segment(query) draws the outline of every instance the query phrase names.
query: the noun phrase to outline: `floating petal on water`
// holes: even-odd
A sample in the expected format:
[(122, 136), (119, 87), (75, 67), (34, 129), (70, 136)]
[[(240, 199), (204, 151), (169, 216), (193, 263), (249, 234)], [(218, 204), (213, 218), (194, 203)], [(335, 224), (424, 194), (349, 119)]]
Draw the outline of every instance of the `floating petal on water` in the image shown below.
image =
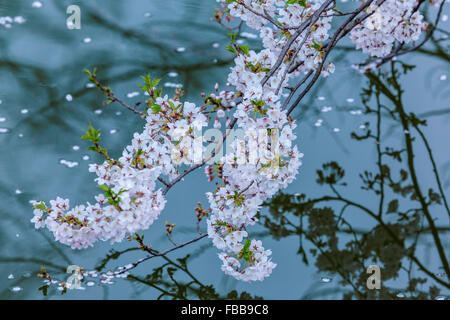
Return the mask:
[(40, 8), (42, 7), (42, 3), (39, 1), (35, 1), (32, 3), (32, 7), (35, 8)]
[(79, 164), (78, 162), (66, 161), (68, 160), (61, 159), (60, 162), (60, 164), (62, 164), (70, 168), (72, 168), (78, 166)]
[(21, 275), (25, 278), (30, 278), (32, 275), (33, 274), (29, 271), (26, 271)]
[(127, 94), (128, 99), (129, 98), (132, 98), (139, 95), (141, 93), (134, 91), (136, 92), (131, 92)]

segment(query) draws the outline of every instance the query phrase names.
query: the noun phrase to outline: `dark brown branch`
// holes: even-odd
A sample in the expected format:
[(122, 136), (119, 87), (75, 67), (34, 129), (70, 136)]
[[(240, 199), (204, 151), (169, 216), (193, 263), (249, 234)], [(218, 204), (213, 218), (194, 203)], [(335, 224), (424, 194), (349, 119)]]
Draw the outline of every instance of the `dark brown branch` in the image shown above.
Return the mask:
[(183, 243), (177, 245), (164, 251), (160, 252), (154, 250), (150, 247), (145, 246), (141, 241), (140, 245), (142, 249), (150, 253), (148, 256), (133, 263), (132, 262), (132, 267), (119, 271), (118, 274), (121, 274), (135, 268), (142, 263), (150, 259), (157, 257), (162, 257), (166, 255), (171, 252), (181, 248), (198, 241), (208, 236), (206, 235), (208, 234), (204, 234), (197, 237)]

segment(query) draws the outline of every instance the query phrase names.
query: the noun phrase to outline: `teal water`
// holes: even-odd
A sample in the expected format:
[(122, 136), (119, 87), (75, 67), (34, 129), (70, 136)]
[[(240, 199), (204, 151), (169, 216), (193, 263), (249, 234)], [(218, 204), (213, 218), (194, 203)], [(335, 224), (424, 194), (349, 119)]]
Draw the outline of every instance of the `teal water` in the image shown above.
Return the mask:
[[(23, 16), (27, 21), (7, 29), (0, 25), (0, 129), (0, 164), (0, 299), (155, 299), (159, 292), (123, 279), (112, 285), (94, 286), (83, 291), (69, 290), (64, 296), (54, 290), (44, 297), (39, 289), (43, 281), (36, 276), (41, 266), (63, 273), (68, 265), (75, 264), (90, 270), (97, 266), (112, 247), (109, 243), (97, 243), (94, 248), (77, 252), (55, 242), (48, 232), (35, 230), (29, 221), (32, 217), (29, 199), (49, 200), (59, 196), (71, 199), (72, 204), (91, 201), (98, 190), (87, 165), (101, 159), (87, 151), (88, 143), (79, 139), (89, 123), (102, 130), (104, 143), (112, 155), (119, 155), (133, 133), (141, 129), (142, 121), (116, 103), (103, 108), (103, 97), (94, 89), (86, 87), (87, 79), (82, 69), (98, 67), (100, 77), (106, 80), (118, 95), (131, 104), (143, 100), (143, 94), (129, 99), (126, 94), (138, 91), (137, 83), (141, 75), (148, 73), (161, 78), (163, 84), (183, 84), (187, 100), (201, 102), (200, 93), (212, 91), (215, 83), (225, 84), (232, 57), (224, 48), (228, 41), (227, 32), (211, 20), (216, 3), (211, 0), (168, 0), (88, 1), (42, 0), (42, 8), (33, 8), (31, 0), (0, 1), (0, 16)], [(336, 50), (336, 73), (316, 85), (299, 107), (296, 114), (299, 124), (297, 131), (299, 149), (305, 154), (304, 163), (295, 182), (286, 191), (292, 193), (306, 192), (317, 195), (323, 191), (315, 183), (315, 171), (324, 162), (335, 160), (344, 165), (349, 173), (349, 193), (369, 204), (377, 201), (356, 185), (358, 174), (375, 156), (373, 146), (360, 144), (350, 138), (350, 132), (359, 130), (365, 119), (348, 111), (361, 109), (359, 95), (366, 78), (350, 68), (351, 63), (363, 60), (363, 55)], [(239, 283), (222, 274), (216, 249), (206, 239), (173, 253), (172, 257), (181, 257), (188, 253), (195, 253), (189, 268), (202, 282), (214, 285), (219, 292), (227, 292), (234, 289), (269, 299), (339, 298), (339, 284), (332, 275), (319, 272), (314, 265), (306, 266), (297, 254), (298, 239), (289, 237), (278, 241), (266, 235), (263, 245), (273, 250), (273, 259), (278, 265), (272, 276), (263, 282), (251, 284)], [(450, 71), (448, 59), (415, 52), (403, 60), (418, 67), (401, 80), (405, 92), (405, 105), (417, 114), (450, 108)], [(195, 217), (193, 209), (199, 201), (205, 203), (204, 193), (213, 189), (213, 185), (207, 183), (202, 170), (198, 170), (172, 189), (167, 196), (167, 205), (159, 220), (145, 232), (146, 239), (155, 248), (162, 250), (171, 246), (164, 234), (164, 221), (176, 223), (174, 238), (179, 242), (195, 237)], [(438, 167), (442, 174), (445, 192), (450, 195), (450, 149), (448, 144), (450, 113), (444, 112), (438, 115), (430, 114), (425, 132), (429, 136)], [(76, 3), (81, 7), (82, 30), (68, 30), (66, 26), (66, 7)], [(420, 242), (419, 255), (424, 257), (430, 269), (439, 272), (439, 263), (428, 238)], [(417, 156), (420, 182), (430, 185), (433, 181), (427, 161)], [(143, 252), (133, 251), (109, 263), (111, 268), (129, 263), (143, 257)], [(162, 262), (153, 258), (135, 269), (132, 274), (145, 275)], [(355, 213), (352, 217), (356, 227), (364, 229), (371, 226), (371, 221)], [(449, 221), (443, 211), (437, 210), (436, 217), (440, 225), (449, 226)], [(132, 244), (125, 242), (113, 246), (117, 251), (129, 248)], [(61, 159), (78, 163), (72, 169), (60, 163)], [(448, 232), (443, 237), (446, 253), (450, 252)], [(392, 128), (389, 139), (399, 139), (401, 133)], [(252, 47), (259, 46), (255, 40), (243, 38)], [(449, 22), (443, 22), (441, 28), (450, 31)], [(324, 106), (334, 107), (330, 112), (320, 112)], [(11, 288), (18, 286), (24, 290), (12, 293)], [(323, 126), (314, 126), (318, 118), (323, 120)], [(328, 283), (321, 281), (324, 276), (332, 278)], [(254, 232), (264, 231), (262, 227), (255, 227)]]

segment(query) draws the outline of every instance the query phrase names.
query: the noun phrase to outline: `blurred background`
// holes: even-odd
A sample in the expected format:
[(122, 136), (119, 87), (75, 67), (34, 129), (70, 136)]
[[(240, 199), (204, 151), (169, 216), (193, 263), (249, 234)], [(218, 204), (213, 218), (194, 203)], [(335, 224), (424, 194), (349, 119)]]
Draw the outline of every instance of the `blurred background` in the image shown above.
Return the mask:
[[(96, 155), (87, 151), (88, 143), (80, 138), (90, 122), (102, 131), (103, 142), (113, 157), (119, 155), (134, 133), (141, 130), (144, 122), (118, 104), (103, 106), (103, 96), (94, 88), (90, 87), (83, 69), (97, 67), (99, 78), (113, 88), (115, 94), (130, 104), (145, 100), (137, 85), (140, 76), (148, 73), (160, 79), (166, 93), (171, 94), (177, 86), (182, 86), (189, 101), (201, 103), (200, 92), (212, 92), (216, 82), (224, 87), (233, 56), (224, 49), (228, 42), (227, 30), (210, 20), (218, 3), (212, 0), (168, 0), (86, 1), (64, 0), (0, 0), (0, 17), (23, 17), (15, 22), (0, 25), (0, 299), (155, 299), (161, 294), (155, 289), (123, 278), (110, 285), (97, 284), (84, 290), (70, 290), (63, 295), (51, 287), (45, 296), (40, 289), (43, 281), (36, 276), (42, 266), (60, 275), (61, 281), (68, 265), (76, 264), (92, 271), (112, 249), (120, 251), (136, 245), (125, 241), (119, 244), (98, 243), (92, 248), (77, 252), (54, 241), (50, 232), (35, 229), (30, 220), (33, 215), (29, 199), (48, 201), (57, 197), (70, 198), (72, 205), (92, 200), (98, 192), (93, 174), (88, 172), (88, 164), (102, 160)], [(376, 154), (373, 145), (359, 143), (350, 137), (351, 132), (364, 133), (366, 120), (360, 98), (361, 90), (367, 81), (363, 75), (351, 68), (351, 64), (367, 59), (363, 54), (349, 50), (349, 43), (343, 42), (330, 59), (337, 65), (335, 74), (317, 83), (294, 113), (298, 123), (297, 144), (305, 156), (297, 178), (286, 191), (292, 194), (306, 192), (310, 195), (320, 195), (324, 190), (316, 184), (316, 170), (326, 161), (337, 161), (347, 170), (347, 193), (370, 206), (378, 200), (360, 188), (358, 174), (375, 161)], [(221, 294), (236, 290), (269, 299), (321, 299), (340, 298), (344, 289), (335, 276), (318, 270), (312, 260), (307, 266), (298, 254), (298, 239), (290, 236), (277, 241), (260, 225), (249, 231), (263, 238), (264, 246), (273, 250), (273, 259), (278, 265), (271, 276), (264, 281), (250, 284), (238, 282), (222, 273), (216, 250), (206, 238), (171, 254), (170, 258), (183, 257), (190, 252), (189, 269), (203, 283), (213, 285)], [(449, 195), (450, 181), (450, 97), (448, 48), (443, 41), (440, 52), (432, 42), (424, 50), (405, 56), (401, 59), (418, 67), (400, 80), (405, 93), (404, 102), (409, 111), (425, 116), (429, 124), (424, 130), (430, 141), (443, 182), (445, 192)], [(197, 170), (168, 192), (166, 207), (158, 221), (144, 232), (146, 241), (156, 249), (163, 250), (172, 246), (164, 234), (164, 221), (177, 224), (172, 238), (178, 242), (189, 240), (196, 235), (194, 208), (199, 201), (206, 205), (205, 193), (215, 187), (207, 181), (202, 170)], [(429, 238), (425, 236), (421, 238), (418, 254), (432, 272), (440, 272), (435, 250)], [(73, 3), (81, 7), (81, 30), (68, 30), (66, 8)], [(143, 252), (132, 251), (108, 262), (107, 269), (129, 263), (145, 256)], [(417, 157), (416, 163), (421, 183), (433, 184), (428, 160)], [(149, 274), (163, 262), (156, 257), (142, 264), (132, 271), (137, 276)], [(352, 220), (357, 228), (369, 229), (373, 222), (355, 211)], [(238, 38), (255, 50), (261, 47), (250, 29)], [(450, 31), (448, 17), (449, 11), (446, 7), (440, 23), (442, 38)], [(401, 139), (403, 132), (394, 126), (385, 132), (391, 140)], [(437, 225), (449, 226), (448, 217), (437, 208), (436, 213)], [(446, 253), (450, 252), (448, 231), (442, 237)], [(343, 11), (351, 8), (352, 4), (339, 0), (339, 8)], [(400, 288), (407, 281), (401, 277), (396, 279)], [(437, 9), (429, 9), (430, 15), (434, 17)]]

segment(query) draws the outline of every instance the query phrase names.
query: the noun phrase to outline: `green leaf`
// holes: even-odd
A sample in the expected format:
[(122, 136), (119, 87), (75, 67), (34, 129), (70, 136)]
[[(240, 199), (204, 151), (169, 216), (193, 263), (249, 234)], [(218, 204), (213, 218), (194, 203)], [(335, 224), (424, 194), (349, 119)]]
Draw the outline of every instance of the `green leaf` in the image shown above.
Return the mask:
[(144, 80), (144, 85), (138, 84), (142, 91), (149, 91), (151, 90), (159, 84), (160, 80), (161, 79), (154, 79), (152, 80), (150, 74), (143, 76), (140, 77)]
[(289, 5), (298, 4), (303, 7), (306, 7), (307, 5), (307, 4), (305, 0), (288, 0), (286, 4), (286, 8)]
[(41, 201), (40, 203), (33, 206), (33, 209), (38, 209), (44, 211), (48, 210), (47, 209), (47, 208), (44, 203), (44, 202)]
[(105, 185), (98, 185), (97, 187), (104, 191), (105, 192), (111, 191), (110, 190), (110, 188)]
[(161, 110), (161, 106), (156, 104), (154, 104), (151, 109), (154, 114), (159, 113)]
[(251, 244), (251, 240), (249, 239), (247, 239), (243, 248), (244, 251), (248, 251), (249, 248)]
[(91, 141), (95, 143), (98, 143), (100, 140), (100, 134), (101, 130), (99, 129), (97, 130), (93, 128), (92, 124), (89, 124), (88, 130), (85, 133), (81, 138), (81, 139)]
[(309, 46), (311, 47), (317, 50), (317, 51), (321, 50), (322, 46), (322, 44), (320, 43), (318, 43), (314, 41), (311, 42), (313, 43)]
[(169, 100), (168, 101), (169, 105), (170, 105), (172, 110), (176, 110), (176, 108), (173, 102)]
[(239, 45), (239, 47), (245, 55), (248, 55), (249, 53), (249, 49), (248, 45), (242, 46), (244, 45)]
[(226, 50), (236, 55), (238, 55), (238, 54), (235, 49), (232, 45), (227, 45), (225, 48)]
[(237, 35), (237, 33), (229, 32), (228, 34), (232, 42), (234, 43), (236, 39)]
[(160, 79), (154, 79), (152, 82), (152, 86), (155, 87), (160, 83)]

